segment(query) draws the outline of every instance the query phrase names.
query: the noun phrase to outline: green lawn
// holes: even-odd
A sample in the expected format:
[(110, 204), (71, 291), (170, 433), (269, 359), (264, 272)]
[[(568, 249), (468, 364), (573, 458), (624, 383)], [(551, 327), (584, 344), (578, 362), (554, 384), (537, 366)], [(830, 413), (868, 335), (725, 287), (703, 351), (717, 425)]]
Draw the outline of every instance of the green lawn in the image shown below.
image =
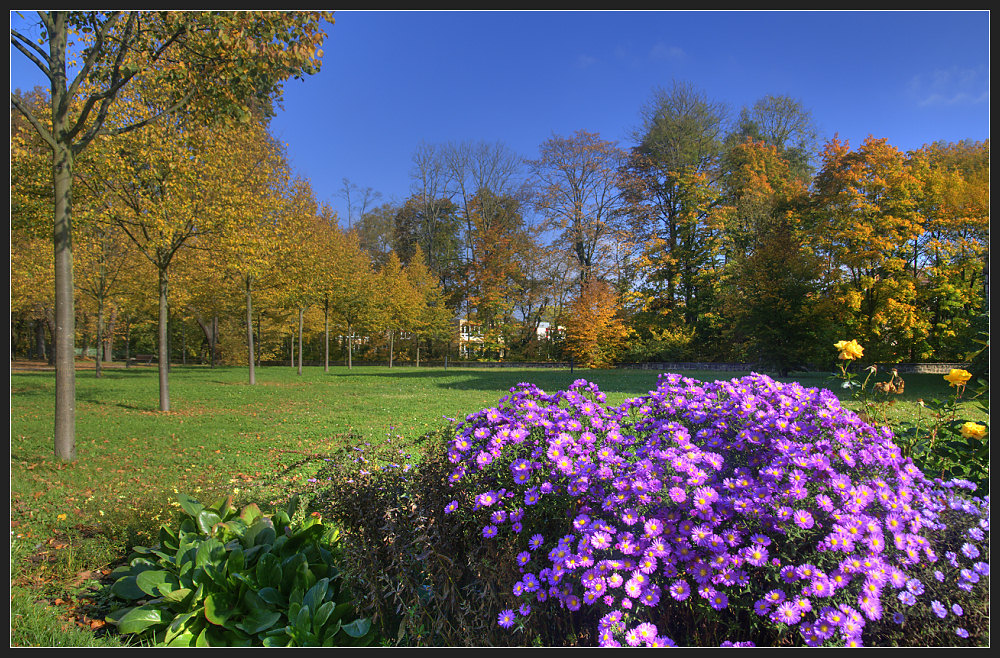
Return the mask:
[[(177, 490), (207, 499), (234, 492), (238, 502), (270, 502), (304, 487), (320, 456), (348, 443), (393, 441), (416, 455), (420, 436), (446, 421), (494, 404), (516, 383), (529, 380), (547, 391), (562, 390), (581, 377), (597, 383), (613, 404), (650, 391), (660, 371), (646, 370), (465, 369), (361, 367), (355, 368), (307, 368), (301, 376), (291, 367), (258, 368), (256, 386), (249, 386), (245, 368), (178, 366), (171, 371), (171, 412), (159, 413), (155, 368), (106, 369), (102, 380), (87, 371), (77, 372), (77, 462), (62, 465), (53, 459), (54, 375), (50, 372), (12, 372), (11, 377), (11, 507), (12, 581), (18, 592), (30, 591), (35, 599), (69, 601), (69, 611), (93, 584), (93, 574), (123, 556), (131, 544), (147, 542), (158, 524), (170, 518)], [(918, 397), (948, 397), (949, 390), (941, 375), (909, 375), (905, 394), (892, 408), (893, 418), (914, 418), (919, 412)], [(807, 386), (835, 386), (825, 374), (792, 375)], [(703, 371), (683, 373), (701, 380), (728, 379), (745, 373)]]

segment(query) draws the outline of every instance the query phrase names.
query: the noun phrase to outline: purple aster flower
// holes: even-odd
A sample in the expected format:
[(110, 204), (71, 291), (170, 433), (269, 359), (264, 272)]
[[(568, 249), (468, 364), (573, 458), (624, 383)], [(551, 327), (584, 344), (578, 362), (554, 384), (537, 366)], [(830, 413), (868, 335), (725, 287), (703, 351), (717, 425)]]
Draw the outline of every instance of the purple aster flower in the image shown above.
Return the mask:
[(444, 509), (445, 514), (450, 514), (456, 511), (459, 505), (457, 500), (452, 500)]
[(963, 608), (957, 603), (956, 603), (952, 605), (952, 612), (957, 616), (961, 616), (965, 613), (964, 612)]
[(505, 609), (498, 614), (498, 625), (504, 628), (509, 628), (514, 625), (515, 617), (515, 612), (511, 609)]
[(980, 553), (977, 547), (970, 543), (967, 542), (963, 544), (961, 551), (968, 558), (973, 559), (979, 556)]
[(810, 512), (804, 509), (795, 511), (794, 516), (794, 520), (795, 524), (804, 529), (811, 529), (814, 525), (814, 520)]
[(947, 610), (943, 604), (939, 600), (935, 600), (931, 602), (931, 607), (933, 611), (939, 618), (943, 618), (947, 616)]
[(669, 590), (671, 596), (674, 600), (681, 601), (686, 600), (690, 594), (690, 587), (686, 581), (682, 580), (675, 581), (670, 587)]
[(530, 538), (529, 543), (529, 548), (533, 550), (538, 549), (543, 544), (544, 540), (543, 536), (539, 534), (535, 534)]
[(916, 603), (916, 599), (914, 595), (908, 590), (904, 590), (897, 595), (897, 597), (904, 605), (911, 606)]
[(491, 538), (497, 535), (498, 531), (497, 527), (493, 525), (488, 525), (483, 528), (482, 533), (483, 538)]
[(956, 629), (956, 635), (963, 638), (967, 638), (969, 637), (969, 633), (968, 632), (965, 628), (959, 627), (957, 628)]
[(792, 625), (798, 622), (801, 618), (801, 612), (793, 601), (785, 601), (779, 605), (772, 618), (777, 622)]

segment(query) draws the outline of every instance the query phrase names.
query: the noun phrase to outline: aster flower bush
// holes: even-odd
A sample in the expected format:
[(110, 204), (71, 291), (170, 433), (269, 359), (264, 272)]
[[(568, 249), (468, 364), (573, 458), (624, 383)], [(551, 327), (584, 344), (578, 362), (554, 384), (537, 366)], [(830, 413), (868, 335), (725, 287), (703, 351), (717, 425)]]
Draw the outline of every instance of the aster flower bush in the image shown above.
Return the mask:
[(448, 445), (449, 483), (455, 495), (441, 507), (446, 515), (474, 528), (486, 542), (503, 542), (500, 557), (516, 567), (505, 606), (495, 611), (495, 623), (515, 635), (537, 627), (537, 617), (570, 612), (578, 626), (593, 623), (596, 642), (604, 646), (737, 645), (988, 644), (988, 496), (976, 499), (972, 483), (931, 481), (899, 449), (889, 428), (875, 429), (842, 405), (832, 392), (779, 382), (755, 373), (741, 379), (708, 383), (666, 374), (651, 393), (611, 407), (595, 385), (579, 379), (566, 391), (549, 394), (526, 382), (518, 385), (494, 407), (471, 414), (456, 427)]

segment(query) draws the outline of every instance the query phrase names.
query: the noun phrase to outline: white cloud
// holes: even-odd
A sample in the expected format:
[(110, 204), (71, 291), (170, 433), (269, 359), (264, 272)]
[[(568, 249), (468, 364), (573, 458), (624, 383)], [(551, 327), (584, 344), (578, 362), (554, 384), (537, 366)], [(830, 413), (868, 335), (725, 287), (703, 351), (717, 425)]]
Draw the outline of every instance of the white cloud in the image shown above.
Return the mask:
[(927, 73), (914, 76), (910, 83), (909, 89), (919, 106), (943, 106), (970, 105), (989, 102), (989, 82), (988, 73), (985, 67), (971, 68), (961, 68), (956, 66), (946, 69), (937, 69)]
[(651, 59), (665, 59), (671, 61), (678, 61), (686, 58), (686, 53), (680, 48), (676, 46), (671, 46), (661, 42), (657, 42), (650, 50), (649, 55)]

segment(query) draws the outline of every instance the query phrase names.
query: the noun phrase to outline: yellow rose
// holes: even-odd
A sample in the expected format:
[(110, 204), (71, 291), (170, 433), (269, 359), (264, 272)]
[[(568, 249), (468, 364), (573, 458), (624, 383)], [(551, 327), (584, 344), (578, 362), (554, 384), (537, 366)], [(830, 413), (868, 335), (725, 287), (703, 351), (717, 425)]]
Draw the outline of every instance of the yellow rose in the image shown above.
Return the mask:
[(968, 372), (962, 369), (951, 369), (948, 375), (944, 375), (944, 379), (949, 382), (950, 386), (963, 386), (970, 380), (972, 375)]
[(961, 431), (962, 436), (966, 438), (982, 439), (987, 435), (987, 430), (985, 426), (970, 421), (963, 424)]
[(858, 344), (856, 340), (846, 341), (842, 340), (834, 344), (834, 347), (840, 351), (839, 359), (846, 360), (854, 360), (863, 356), (863, 348)]

